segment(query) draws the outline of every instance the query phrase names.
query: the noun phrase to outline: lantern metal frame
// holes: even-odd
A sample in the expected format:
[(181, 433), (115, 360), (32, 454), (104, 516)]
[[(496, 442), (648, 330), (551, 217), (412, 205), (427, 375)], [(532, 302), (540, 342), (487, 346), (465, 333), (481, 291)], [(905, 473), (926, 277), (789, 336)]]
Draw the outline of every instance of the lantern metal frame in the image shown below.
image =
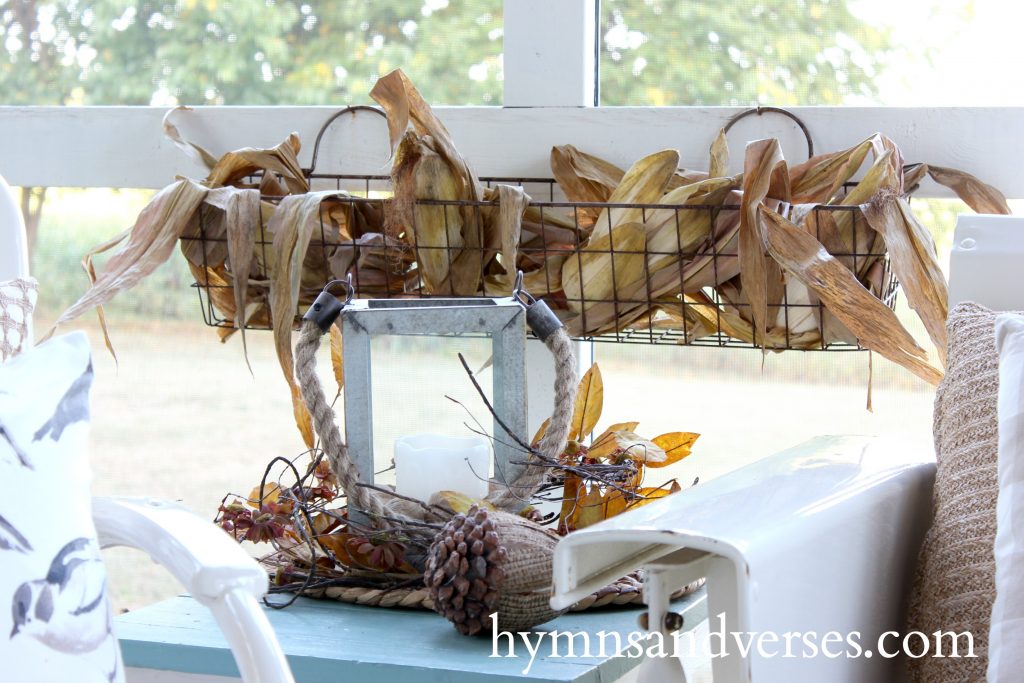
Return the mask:
[(506, 433), (502, 423), (520, 440), (527, 440), (526, 367), (526, 314), (524, 306), (513, 297), (500, 298), (362, 299), (356, 299), (346, 304), (341, 318), (344, 353), (345, 393), (345, 426), (348, 446), (363, 482), (374, 483), (372, 371), (371, 341), (374, 336), (421, 336), (486, 335), (492, 339), (492, 406), (494, 410), (493, 443), (494, 478), (499, 481), (514, 481), (524, 465), (526, 456)]

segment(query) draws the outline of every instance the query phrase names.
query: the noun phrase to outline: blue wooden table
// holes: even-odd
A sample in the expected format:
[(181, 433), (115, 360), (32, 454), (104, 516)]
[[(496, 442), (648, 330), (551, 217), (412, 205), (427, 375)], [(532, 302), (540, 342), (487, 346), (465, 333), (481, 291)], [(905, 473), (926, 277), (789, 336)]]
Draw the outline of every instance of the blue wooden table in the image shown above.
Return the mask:
[[(511, 683), (515, 681), (601, 683), (618, 680), (643, 660), (621, 656), (595, 656), (599, 644), (598, 631), (620, 633), (624, 648), (628, 633), (639, 631), (638, 617), (643, 610), (615, 608), (567, 614), (540, 627), (537, 633), (553, 631), (590, 634), (592, 657), (551, 657), (551, 638), (545, 634), (533, 663), (521, 639), (516, 644), (515, 657), (493, 657), (492, 637), (463, 637), (438, 615), (427, 611), (365, 607), (323, 600), (301, 599), (285, 610), (267, 611), (298, 683), (324, 683), (356, 681), (438, 683)], [(117, 616), (115, 630), (121, 643), (126, 667), (217, 676), (239, 676), (227, 644), (209, 612), (185, 595)], [(693, 628), (707, 617), (704, 590), (675, 602), (674, 610), (684, 614), (686, 630)], [(567, 637), (559, 638), (559, 654), (567, 654)], [(498, 652), (508, 654), (507, 642), (502, 640)], [(581, 640), (576, 639), (576, 654), (580, 654)], [(609, 637), (607, 649), (611, 650), (613, 639)]]

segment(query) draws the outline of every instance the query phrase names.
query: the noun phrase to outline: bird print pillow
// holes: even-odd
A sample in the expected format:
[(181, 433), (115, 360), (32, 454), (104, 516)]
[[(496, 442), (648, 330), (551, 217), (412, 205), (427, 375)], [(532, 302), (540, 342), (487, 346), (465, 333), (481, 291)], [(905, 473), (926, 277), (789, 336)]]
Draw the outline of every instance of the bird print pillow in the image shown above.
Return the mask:
[(50, 340), (0, 365), (0, 477), (6, 493), (0, 497), (0, 679), (7, 683), (116, 683), (124, 680), (119, 649), (111, 630), (111, 609), (107, 595), (106, 576), (91, 515), (90, 476), (87, 452), (90, 391), (93, 375), (89, 345), (85, 333), (78, 332)]

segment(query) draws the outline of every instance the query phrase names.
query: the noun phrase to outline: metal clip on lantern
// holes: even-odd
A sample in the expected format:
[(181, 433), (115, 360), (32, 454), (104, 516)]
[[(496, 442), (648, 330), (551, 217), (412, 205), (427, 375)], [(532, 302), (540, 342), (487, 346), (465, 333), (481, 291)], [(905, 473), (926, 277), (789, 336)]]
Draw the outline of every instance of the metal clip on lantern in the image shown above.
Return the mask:
[[(450, 620), (461, 633), (472, 634), (491, 628), (490, 614), (501, 611), (501, 627), (524, 631), (561, 613), (549, 607), (554, 539), (544, 528), (517, 515), (545, 481), (549, 469), (541, 464), (555, 462), (566, 446), (577, 382), (576, 362), (570, 338), (554, 312), (523, 289), (523, 273), (518, 273), (511, 297), (490, 299), (468, 298), (416, 300), (353, 300), (351, 279), (330, 282), (303, 317), (300, 338), (296, 346), (296, 370), (302, 395), (333, 471), (346, 494), (350, 522), (378, 528), (396, 528), (431, 544), (424, 566), (424, 583), (430, 591), (435, 610)], [(465, 334), (486, 333), (492, 337), (494, 389), (495, 477), (484, 505), (472, 507), (465, 515), (446, 513), (439, 506), (412, 500), (373, 484), (372, 419), (370, 339), (373, 335)], [(547, 431), (536, 447), (529, 447), (526, 434), (525, 351), (527, 324), (554, 355), (556, 371), (554, 410)], [(317, 376), (315, 355), (321, 336), (341, 317), (346, 385), (346, 439), (342, 439), (331, 408)], [(339, 285), (345, 288), (344, 302), (333, 293)]]

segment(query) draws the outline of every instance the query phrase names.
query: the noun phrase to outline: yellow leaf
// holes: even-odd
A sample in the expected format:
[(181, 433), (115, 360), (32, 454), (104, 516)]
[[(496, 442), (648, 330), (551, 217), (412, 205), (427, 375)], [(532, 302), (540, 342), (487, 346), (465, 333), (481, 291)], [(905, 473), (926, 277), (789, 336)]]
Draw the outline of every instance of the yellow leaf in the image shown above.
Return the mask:
[(338, 321), (330, 327), (330, 347), (332, 366), (337, 384), (339, 396), (343, 389), (344, 383), (343, 348), (342, 334), (340, 326), (340, 321)]
[(594, 439), (590, 447), (591, 451), (596, 448), (600, 447), (608, 441), (613, 433), (619, 431), (628, 431), (632, 432), (636, 430), (639, 424), (638, 420), (633, 422), (628, 422), (616, 423), (610, 426), (599, 436)]
[(700, 434), (685, 432), (671, 432), (656, 437), (652, 440), (656, 445), (663, 449), (667, 457), (664, 461), (654, 462), (647, 462), (652, 468), (664, 467), (679, 461), (690, 455), (693, 443), (699, 438)]
[(605, 497), (605, 503), (604, 518), (608, 519), (624, 511), (628, 508), (628, 502), (625, 494), (617, 490), (610, 490)]
[(597, 459), (606, 458), (621, 451), (628, 457), (640, 463), (651, 464), (664, 462), (667, 456), (664, 450), (653, 442), (629, 431), (620, 431), (612, 434), (611, 438), (607, 439), (596, 449), (591, 449), (588, 456)]
[(656, 488), (650, 487), (645, 487), (638, 490), (637, 493), (642, 498), (631, 503), (628, 507), (633, 508), (642, 506), (676, 492), (670, 488), (660, 487)]
[(571, 526), (573, 514), (575, 509), (581, 483), (579, 476), (572, 474), (566, 474), (564, 481), (563, 495), (559, 519), (558, 531), (561, 535), (573, 530)]
[(576, 505), (572, 515), (573, 529), (578, 530), (597, 523), (603, 520), (605, 508), (600, 487), (595, 484), (582, 496), (577, 498)]
[(575, 402), (574, 412), (568, 439), (580, 440), (593, 431), (600, 417), (603, 406), (603, 380), (598, 366), (595, 362), (580, 381)]
[(493, 510), (497, 509), (492, 504), (484, 500), (475, 499), (456, 491), (442, 491), (435, 495), (439, 496), (455, 513), (465, 513), (474, 503), (484, 509)]
[(550, 418), (547, 418), (542, 424), (536, 433), (531, 443), (533, 445), (537, 445), (540, 441), (546, 432), (550, 424)]
[(263, 496), (261, 501), (260, 488), (259, 484), (253, 488), (248, 497), (248, 503), (252, 506), (258, 508), (261, 504), (276, 503), (279, 499), (281, 491), (280, 486), (276, 483), (268, 482), (263, 488)]
[(313, 449), (315, 442), (315, 438), (312, 423), (312, 418), (301, 397), (299, 388), (294, 385), (291, 387), (292, 393), (293, 413), (296, 424), (299, 430), (304, 442), (308, 448)]

